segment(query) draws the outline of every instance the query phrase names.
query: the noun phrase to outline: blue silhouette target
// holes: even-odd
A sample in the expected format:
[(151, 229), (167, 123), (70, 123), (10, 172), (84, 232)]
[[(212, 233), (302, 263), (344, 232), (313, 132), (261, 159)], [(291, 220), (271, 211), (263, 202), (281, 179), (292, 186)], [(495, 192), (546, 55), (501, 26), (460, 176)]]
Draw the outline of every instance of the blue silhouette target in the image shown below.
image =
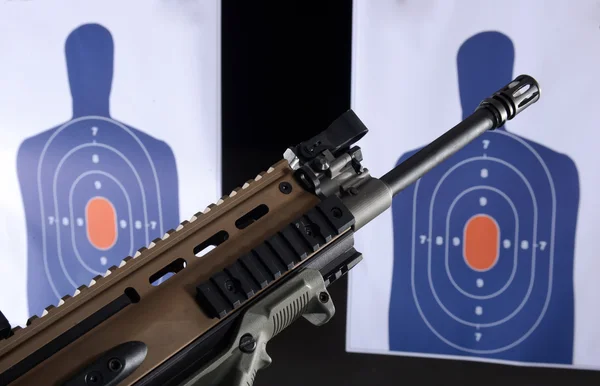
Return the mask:
[[(569, 157), (510, 133), (504, 127), (486, 133), (435, 168), (397, 196), (392, 205), (394, 235), (394, 263), (389, 317), (389, 349), (395, 351), (478, 357), (540, 363), (572, 364), (574, 315), (573, 274), (574, 243), (579, 197), (579, 181), (575, 164)], [(512, 41), (506, 36), (496, 32), (484, 32), (471, 37), (460, 48), (457, 59), (463, 117), (470, 115), (481, 100), (512, 80), (514, 55)], [(416, 150), (403, 155), (398, 163), (413, 155)]]
[(95, 276), (104, 274), (108, 268), (119, 263), (126, 256), (133, 256), (136, 250), (162, 235), (179, 224), (178, 182), (174, 154), (168, 145), (112, 118), (108, 112), (113, 69), (113, 43), (110, 31), (97, 24), (86, 24), (74, 30), (67, 39), (65, 52), (73, 104), (73, 118), (69, 121), (25, 140), (19, 148), (17, 166), (26, 216), (28, 240), (28, 298), (30, 315), (40, 315), (48, 305), (56, 304), (61, 297), (73, 294), (76, 288), (89, 282)]

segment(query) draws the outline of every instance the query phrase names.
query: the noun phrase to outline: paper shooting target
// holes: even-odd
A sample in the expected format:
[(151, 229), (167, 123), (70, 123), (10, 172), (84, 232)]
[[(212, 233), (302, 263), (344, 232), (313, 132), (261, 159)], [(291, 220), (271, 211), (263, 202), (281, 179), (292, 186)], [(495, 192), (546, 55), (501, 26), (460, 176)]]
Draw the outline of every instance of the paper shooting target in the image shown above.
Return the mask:
[(179, 223), (177, 172), (173, 153), (168, 145), (110, 117), (109, 102), (113, 69), (113, 43), (111, 33), (105, 28), (96, 24), (88, 24), (75, 29), (66, 40), (66, 57), (73, 104), (73, 118), (69, 121), (25, 140), (19, 149), (17, 167), (27, 222), (28, 242), (28, 295), (30, 315), (40, 315), (45, 307), (57, 304), (61, 297), (73, 294), (76, 288), (89, 282), (95, 276), (104, 274), (108, 268), (149, 243)]
[[(393, 199), (392, 209), (394, 233), (394, 263), (389, 318), (389, 342), (391, 351), (491, 358), (530, 362), (567, 364), (572, 362), (574, 313), (573, 290), (573, 262), (575, 230), (579, 197), (578, 172), (569, 157), (511, 133), (503, 127), (486, 133), (434, 169)], [(471, 37), (460, 48), (457, 58), (460, 93), (464, 117), (470, 115), (480, 101), (513, 79), (514, 48), (511, 40), (499, 32), (484, 32)], [(398, 164), (413, 154), (416, 150), (403, 155)]]

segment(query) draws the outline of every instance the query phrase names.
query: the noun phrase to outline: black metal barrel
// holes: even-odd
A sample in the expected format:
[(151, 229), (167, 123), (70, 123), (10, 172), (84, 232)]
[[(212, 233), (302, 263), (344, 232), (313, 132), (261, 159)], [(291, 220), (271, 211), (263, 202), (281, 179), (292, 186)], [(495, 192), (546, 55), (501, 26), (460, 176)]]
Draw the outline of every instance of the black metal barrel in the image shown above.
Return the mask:
[(411, 184), (416, 181), (427, 172), (488, 130), (492, 130), (504, 125), (506, 121), (511, 119), (538, 100), (540, 96), (540, 89), (536, 80), (529, 75), (521, 75), (488, 98), (482, 101), (476, 111), (454, 127), (380, 178), (390, 189), (394, 196)]

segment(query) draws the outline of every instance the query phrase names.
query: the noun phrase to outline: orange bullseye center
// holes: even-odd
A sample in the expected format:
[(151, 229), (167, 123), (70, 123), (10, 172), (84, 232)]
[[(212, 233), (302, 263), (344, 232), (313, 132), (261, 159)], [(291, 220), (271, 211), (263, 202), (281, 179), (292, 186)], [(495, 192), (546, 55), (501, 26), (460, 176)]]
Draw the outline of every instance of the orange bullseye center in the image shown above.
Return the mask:
[(465, 261), (470, 268), (477, 271), (483, 271), (488, 270), (494, 266), (498, 260), (499, 254), (500, 233), (499, 226), (493, 218), (484, 214), (479, 214), (470, 218), (465, 226), (463, 244), (464, 246), (463, 253)]
[(116, 241), (117, 235), (117, 220), (116, 211), (112, 203), (107, 199), (103, 197), (94, 197), (87, 202), (86, 209), (86, 225), (88, 239), (93, 246), (101, 250), (106, 250), (113, 246)]

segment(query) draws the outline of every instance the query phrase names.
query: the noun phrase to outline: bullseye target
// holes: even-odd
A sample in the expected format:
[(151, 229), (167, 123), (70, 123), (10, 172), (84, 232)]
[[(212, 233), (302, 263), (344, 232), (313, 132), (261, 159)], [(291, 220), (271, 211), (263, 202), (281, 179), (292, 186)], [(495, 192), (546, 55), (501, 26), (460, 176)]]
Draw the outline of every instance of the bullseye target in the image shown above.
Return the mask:
[[(46, 306), (57, 303), (58, 299), (74, 291), (122, 260), (178, 224), (178, 201), (177, 176), (173, 154), (169, 146), (104, 114), (79, 115), (74, 110), (74, 118), (66, 123), (24, 141), (19, 150), (18, 168), (28, 225), (28, 284), (31, 315), (40, 314)], [(81, 44), (67, 45), (67, 58), (70, 54), (78, 59), (68, 61), (70, 72), (94, 71), (94, 78), (108, 82), (108, 87), (103, 83), (94, 84), (87, 79), (70, 78), (74, 101), (74, 108), (85, 102), (83, 110), (88, 113), (107, 113), (111, 77), (112, 57), (98, 57), (107, 54), (107, 47), (112, 47), (112, 41), (107, 30), (97, 25), (85, 25), (73, 32), (69, 38)], [(69, 49), (83, 50), (91, 55), (74, 55)], [(92, 99), (89, 93), (98, 92)]]
[[(571, 363), (573, 340), (573, 245), (578, 193), (577, 171), (570, 158), (500, 128), (484, 134), (431, 171), (396, 197), (392, 205), (394, 233), (394, 268), (390, 307), (390, 350), (396, 351), (484, 357), (544, 363)], [(498, 33), (482, 33), (468, 41), (459, 55), (459, 67), (475, 55), (474, 50), (499, 50), (511, 43), (507, 37)], [(464, 104), (467, 100), (481, 100), (490, 91), (464, 88), (478, 83), (465, 80), (470, 72), (461, 81), (461, 97), (466, 113), (475, 108)], [(399, 163), (413, 155), (413, 151), (401, 156)], [(509, 83), (496, 80), (495, 85)]]

